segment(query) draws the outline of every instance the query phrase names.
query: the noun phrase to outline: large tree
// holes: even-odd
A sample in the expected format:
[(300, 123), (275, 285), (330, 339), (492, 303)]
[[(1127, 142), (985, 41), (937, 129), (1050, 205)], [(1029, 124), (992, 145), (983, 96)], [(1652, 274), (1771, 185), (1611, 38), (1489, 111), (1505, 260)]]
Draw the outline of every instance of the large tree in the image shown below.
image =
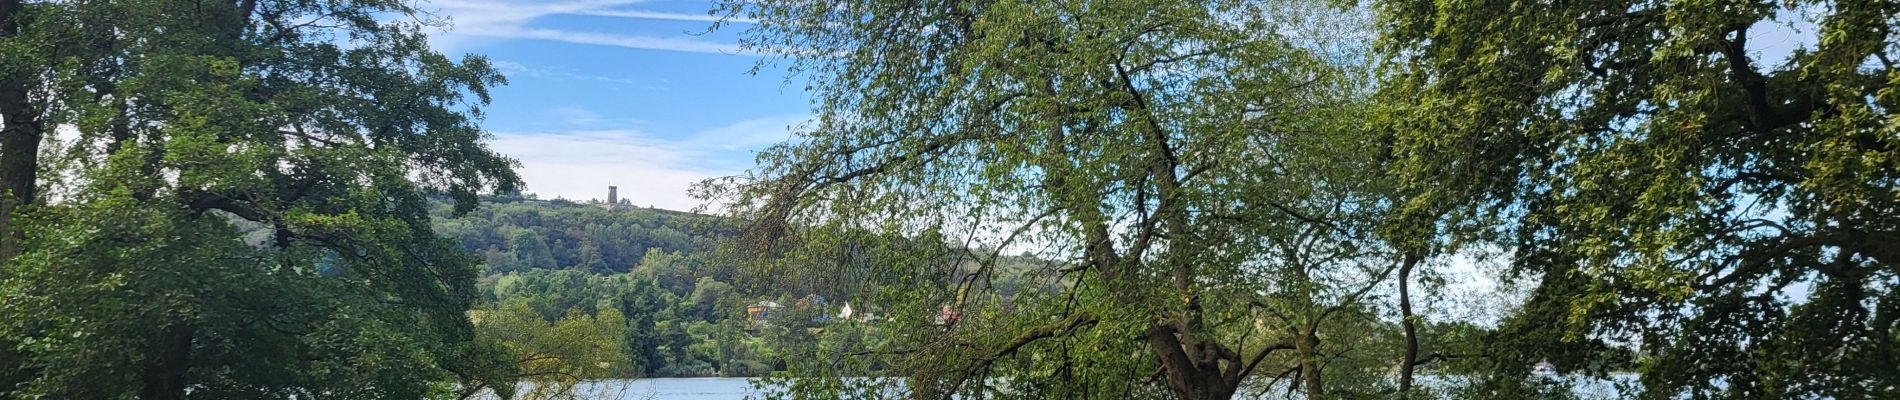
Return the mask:
[[(441, 393), (445, 381), (482, 379), (485, 352), (472, 346), (468, 318), (475, 262), (452, 242), (436, 237), (428, 221), (426, 195), (449, 194), (463, 211), (473, 207), (477, 191), (516, 186), (511, 161), (482, 146), (478, 107), (501, 78), (480, 56), (453, 60), (430, 49), (422, 32), (427, 21), (408, 1), (133, 1), (1, 2), (4, 114), (7, 203), (38, 205), (14, 214), (7, 240), (19, 239), (18, 254), (0, 267), (0, 339), (13, 359), (0, 366), (0, 397), (101, 398), (412, 398)], [(40, 140), (38, 127), (65, 133), (45, 151), (28, 151)], [(22, 113), (13, 96), (23, 88), (29, 107)]]
[[(39, 49), (33, 41), (19, 38), (22, 22), (26, 17), (20, 0), (0, 0), (0, 53), (7, 56), (5, 60), (0, 60), (0, 264), (5, 262), (20, 251), (19, 235), (11, 219), (17, 210), (33, 202), (36, 198), (39, 147), (44, 135), (44, 125), (39, 114), (39, 104), (33, 101), (32, 92), (40, 87), (33, 84), (36, 74), (44, 69)], [(6, 279), (6, 272), (0, 269), (0, 280)]]
[(1513, 346), (1496, 346), (1500, 372), (1517, 373), (1538, 358), (1565, 359), (1572, 366), (1588, 365), (1592, 358), (1577, 341), (1594, 340), (1642, 347), (1643, 386), (1653, 398), (1676, 398), (1683, 394), (1724, 398), (1870, 398), (1892, 396), (1900, 381), (1900, 292), (1900, 84), (1900, 5), (1890, 1), (1648, 1), (1558, 2), (1397, 0), (1374, 2), (1387, 31), (1381, 42), (1389, 73), (1381, 98), (1393, 103), (1401, 175), (1420, 192), (1422, 216), (1462, 209), (1479, 218), (1494, 217), (1519, 274), (1540, 283), (1522, 311), (1502, 326)]
[[(1276, 376), (1310, 396), (1379, 390), (1386, 351), (1370, 351), (1373, 312), (1365, 300), (1398, 263), (1373, 234), (1373, 220), (1390, 204), (1377, 167), (1379, 145), (1359, 129), (1365, 95), (1354, 16), (1300, 1), (952, 1), (730, 1), (721, 10), (758, 20), (745, 43), (809, 75), (818, 99), (815, 119), (796, 140), (761, 153), (759, 170), (709, 192), (753, 224), (746, 243), (791, 277), (824, 265), (841, 265), (825, 275), (833, 285), (898, 276), (911, 285), (859, 293), (902, 323), (901, 337), (871, 352), (911, 379), (905, 389), (925, 398), (956, 394), (1056, 398), (1150, 396), (1221, 400)], [(875, 244), (893, 235), (955, 249), (925, 257), (876, 256), (906, 253)], [(1054, 263), (999, 269), (998, 252), (1027, 250)], [(790, 381), (793, 390), (847, 391), (866, 381)], [(795, 356), (822, 364), (816, 374), (850, 375), (848, 359)], [(1034, 289), (1003, 294), (991, 283), (1004, 279), (1027, 281)]]

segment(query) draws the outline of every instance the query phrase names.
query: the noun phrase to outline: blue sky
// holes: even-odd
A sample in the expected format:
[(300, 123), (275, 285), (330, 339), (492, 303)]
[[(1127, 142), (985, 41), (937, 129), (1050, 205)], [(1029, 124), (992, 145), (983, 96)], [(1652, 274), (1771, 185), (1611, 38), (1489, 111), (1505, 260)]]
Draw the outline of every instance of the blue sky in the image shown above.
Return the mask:
[(568, 0), (564, 1), (434, 0), (422, 7), (453, 25), (432, 35), (432, 43), (447, 54), (474, 53), (487, 55), (508, 78), (511, 84), (493, 90), (494, 102), (486, 108), (484, 127), (495, 135), (490, 145), (520, 161), (530, 194), (579, 200), (605, 197), (607, 184), (619, 185), (621, 194), (639, 205), (684, 210), (698, 205), (684, 191), (697, 180), (737, 173), (752, 166), (754, 151), (790, 137), (788, 128), (807, 119), (809, 104), (802, 83), (788, 83), (783, 69), (764, 68), (756, 76), (748, 73), (761, 58), (741, 52), (737, 45), (738, 32), (749, 26), (741, 22), (708, 34), (710, 0)]

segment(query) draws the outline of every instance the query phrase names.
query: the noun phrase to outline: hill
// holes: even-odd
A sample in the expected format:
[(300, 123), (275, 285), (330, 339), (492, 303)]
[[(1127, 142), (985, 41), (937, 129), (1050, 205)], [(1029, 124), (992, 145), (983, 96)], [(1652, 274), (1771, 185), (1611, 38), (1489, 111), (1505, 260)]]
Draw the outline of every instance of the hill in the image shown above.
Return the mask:
[[(958, 251), (922, 240), (848, 235), (850, 244), (813, 255), (797, 268), (776, 269), (784, 275), (748, 275), (732, 261), (719, 259), (721, 241), (737, 233), (736, 226), (723, 217), (668, 210), (567, 201), (498, 196), (485, 198), (480, 208), (456, 217), (449, 202), (437, 201), (430, 209), (436, 231), (481, 258), (478, 282), (477, 330), (516, 347), (546, 347), (548, 351), (593, 347), (617, 349), (604, 354), (569, 354), (570, 358), (603, 360), (612, 367), (590, 371), (575, 365), (577, 374), (601, 377), (660, 376), (754, 376), (784, 368), (781, 343), (807, 341), (814, 317), (836, 314), (853, 301), (861, 311), (903, 305), (904, 312), (935, 313), (937, 300), (919, 299), (916, 304), (864, 294), (866, 288), (896, 287), (898, 281), (925, 282), (942, 296), (947, 283), (962, 281), (977, 269), (974, 261), (989, 252)], [(1002, 256), (990, 273), (1000, 278), (985, 281), (1010, 294), (1026, 286), (1019, 278), (1051, 263), (1023, 256)], [(782, 313), (796, 319), (763, 324), (747, 308), (758, 303), (792, 305)], [(874, 261), (873, 252), (896, 252), (903, 261)], [(587, 346), (571, 346), (575, 342), (605, 341)], [(586, 329), (606, 333), (574, 336)]]

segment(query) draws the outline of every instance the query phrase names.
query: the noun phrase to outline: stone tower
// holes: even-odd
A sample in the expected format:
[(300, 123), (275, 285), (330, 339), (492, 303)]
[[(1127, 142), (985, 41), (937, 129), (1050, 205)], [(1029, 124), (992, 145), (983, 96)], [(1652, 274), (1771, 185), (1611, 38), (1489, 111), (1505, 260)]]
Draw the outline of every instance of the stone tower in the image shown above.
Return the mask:
[(609, 191), (607, 198), (607, 202), (611, 208), (618, 205), (617, 186), (610, 186), (608, 187)]

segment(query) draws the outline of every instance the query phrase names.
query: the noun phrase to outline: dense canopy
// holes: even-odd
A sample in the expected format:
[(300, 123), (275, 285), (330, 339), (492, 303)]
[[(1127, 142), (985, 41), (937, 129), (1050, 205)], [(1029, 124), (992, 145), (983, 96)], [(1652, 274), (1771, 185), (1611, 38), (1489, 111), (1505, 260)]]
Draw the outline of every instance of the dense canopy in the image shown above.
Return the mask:
[[(850, 2), (727, 2), (725, 10), (761, 20), (748, 37), (755, 48), (785, 57), (796, 69), (810, 74), (820, 95), (815, 120), (797, 140), (762, 153), (758, 172), (722, 187), (743, 219), (756, 220), (749, 242), (805, 259), (830, 241), (800, 227), (829, 226), (939, 238), (949, 245), (1029, 252), (1052, 262), (1026, 271), (997, 270), (983, 253), (941, 266), (954, 281), (884, 300), (914, 310), (949, 309), (958, 315), (875, 349), (911, 380), (906, 389), (926, 398), (963, 395), (1035, 398), (1138, 396), (1226, 398), (1280, 375), (1309, 395), (1379, 393), (1383, 355), (1337, 356), (1374, 339), (1365, 325), (1369, 294), (1399, 263), (1371, 232), (1391, 190), (1377, 176), (1378, 143), (1357, 128), (1366, 110), (1364, 42), (1353, 38), (1363, 17), (1307, 2), (1056, 1)], [(1008, 274), (1025, 274), (1051, 290), (1000, 295), (987, 283)], [(822, 364), (807, 372), (851, 377), (850, 368)], [(892, 262), (875, 271), (916, 271), (915, 263)]]
[[(1567, 390), (1523, 378), (1538, 361), (1556, 361), (1568, 371), (1602, 376), (1634, 360), (1644, 396), (1873, 398), (1894, 393), (1900, 297), (1894, 296), (1900, 169), (1895, 58), (1900, 7), (1887, 2), (1630, 2), (1590, 3), (1377, 1), (1362, 5), (1256, 1), (955, 1), (924, 4), (867, 0), (824, 4), (799, 1), (725, 2), (719, 11), (760, 20), (749, 32), (751, 48), (778, 56), (814, 80), (816, 119), (797, 140), (763, 153), (757, 171), (709, 191), (753, 223), (747, 245), (803, 260), (826, 241), (801, 227), (838, 226), (941, 238), (950, 245), (1037, 252), (1051, 265), (1019, 274), (1042, 277), (1048, 291), (986, 296), (984, 257), (967, 260), (938, 291), (913, 291), (910, 302), (960, 311), (959, 318), (881, 348), (921, 395), (1228, 398), (1241, 388), (1302, 389), (1307, 398), (1436, 394), (1490, 398), (1563, 396)], [(1414, 313), (1411, 288), (1432, 266), (1489, 255), (1509, 263), (1506, 280), (1532, 290), (1494, 326), (1471, 331)], [(1414, 366), (1451, 367), (1472, 379), (1431, 389), (1413, 386)], [(855, 390), (792, 382), (791, 393)], [(826, 360), (814, 372), (847, 376), (842, 364)]]
[(1380, 97), (1391, 103), (1398, 173), (1421, 192), (1410, 211), (1448, 223), (1493, 217), (1501, 245), (1514, 250), (1514, 270), (1542, 281), (1513, 326), (1538, 328), (1559, 346), (1588, 338), (1633, 344), (1643, 349), (1642, 382), (1650, 397), (1670, 398), (1682, 392), (1719, 398), (1872, 398), (1892, 396), (1900, 385), (1900, 325), (1900, 148), (1900, 73), (1893, 61), (1900, 56), (1900, 5), (1881, 1), (1620, 1), (1614, 2), (1374, 1), (1386, 31), (1380, 44), (1388, 73)]
[(471, 304), (475, 260), (430, 229), (425, 196), (446, 193), (471, 209), (480, 190), (510, 190), (518, 183), (510, 160), (481, 145), (477, 107), (487, 102), (487, 87), (503, 81), (481, 56), (453, 60), (428, 48), (420, 20), (413, 4), (402, 1), (91, 1), (7, 2), (0, 9), (5, 142), (0, 147), (6, 168), (10, 224), (0, 224), (10, 244), (0, 298), (0, 398), (412, 398), (439, 393), (446, 383), (481, 373), (466, 311)]

